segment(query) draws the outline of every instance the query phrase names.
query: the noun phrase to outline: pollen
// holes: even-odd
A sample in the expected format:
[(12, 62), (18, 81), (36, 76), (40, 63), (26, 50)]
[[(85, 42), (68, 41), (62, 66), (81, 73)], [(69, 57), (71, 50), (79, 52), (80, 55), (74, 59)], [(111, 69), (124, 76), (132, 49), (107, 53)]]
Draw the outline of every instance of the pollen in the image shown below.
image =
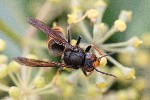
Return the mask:
[(97, 83), (96, 86), (101, 89), (102, 89), (106, 88), (108, 84), (105, 82), (99, 82), (101, 83)]
[(126, 67), (122, 69), (123, 73), (124, 74), (126, 79), (135, 79), (136, 78), (135, 75), (135, 70), (132, 68), (128, 68)]
[(77, 41), (74, 39), (71, 40), (71, 45), (74, 46), (75, 46)]
[(91, 19), (94, 19), (98, 17), (99, 13), (99, 11), (95, 9), (91, 9), (87, 11), (87, 17)]
[(137, 37), (134, 37), (133, 39), (133, 43), (134, 47), (140, 47), (138, 46), (144, 42), (142, 41)]
[(103, 33), (107, 31), (108, 30), (108, 26), (104, 23), (102, 23), (98, 24), (99, 31), (100, 29)]
[(104, 33), (108, 30), (108, 26), (106, 24), (102, 23), (98, 24), (95, 24), (94, 27), (94, 34), (97, 38), (99, 34), (103, 34)]
[(128, 22), (132, 19), (132, 11), (122, 10), (119, 16), (120, 21), (121, 20), (125, 20), (123, 21)]
[(116, 20), (114, 23), (115, 28), (119, 31), (122, 32), (126, 30), (126, 23), (122, 20)]
[(98, 88), (103, 90), (104, 89), (108, 86), (107, 82), (105, 80), (101, 75), (97, 74), (96, 85)]

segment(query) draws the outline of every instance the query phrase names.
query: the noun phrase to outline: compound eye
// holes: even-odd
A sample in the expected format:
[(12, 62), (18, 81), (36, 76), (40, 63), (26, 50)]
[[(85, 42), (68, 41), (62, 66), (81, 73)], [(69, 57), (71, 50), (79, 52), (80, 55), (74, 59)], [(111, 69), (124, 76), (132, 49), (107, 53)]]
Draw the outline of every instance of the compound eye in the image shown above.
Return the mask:
[(94, 63), (93, 61), (93, 67), (97, 67), (99, 65), (99, 61), (97, 59)]

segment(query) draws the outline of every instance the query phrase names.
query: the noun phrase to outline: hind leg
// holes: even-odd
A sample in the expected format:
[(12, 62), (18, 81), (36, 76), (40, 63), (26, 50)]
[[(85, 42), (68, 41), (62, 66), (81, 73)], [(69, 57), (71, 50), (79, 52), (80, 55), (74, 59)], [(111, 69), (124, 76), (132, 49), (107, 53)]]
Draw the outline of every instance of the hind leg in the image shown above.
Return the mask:
[(82, 71), (86, 77), (90, 76), (94, 71), (94, 70), (88, 73), (84, 70), (82, 68)]

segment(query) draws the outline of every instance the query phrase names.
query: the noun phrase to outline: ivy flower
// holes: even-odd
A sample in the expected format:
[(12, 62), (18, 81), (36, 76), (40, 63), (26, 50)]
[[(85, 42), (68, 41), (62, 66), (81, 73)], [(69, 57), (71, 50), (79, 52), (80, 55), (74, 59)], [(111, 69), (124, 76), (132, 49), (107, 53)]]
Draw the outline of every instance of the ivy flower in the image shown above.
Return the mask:
[[(100, 2), (95, 5), (94, 9), (91, 9), (87, 10), (83, 15), (83, 11), (81, 9), (80, 12), (76, 13), (77, 16), (82, 16), (79, 18), (75, 20), (74, 23), (69, 23), (69, 27), (71, 27), (75, 24), (79, 24), (78, 25), (82, 32), (81, 32), (84, 37), (86, 40), (86, 42), (82, 42), (80, 46), (84, 48), (85, 48), (90, 44), (94, 45), (94, 52), (97, 56), (101, 56), (103, 54), (107, 54), (107, 52), (118, 53), (131, 52), (135, 52), (136, 48), (143, 42), (137, 37), (134, 37), (124, 42), (112, 43), (105, 43), (111, 36), (117, 32), (122, 32), (126, 30), (127, 26), (127, 22), (129, 22), (132, 18), (132, 11), (122, 10), (120, 14), (116, 20), (111, 28), (108, 28), (107, 24), (103, 22), (102, 23), (102, 18), (107, 6), (105, 4), (103, 0), (98, 0), (96, 1)], [(134, 68), (130, 68), (123, 65), (117, 61), (112, 57), (111, 56), (107, 56), (106, 58), (101, 59), (100, 67), (101, 66), (105, 66), (108, 60), (111, 62), (122, 71), (125, 78), (128, 79), (135, 79), (135, 72)], [(87, 24), (84, 24), (84, 20), (85, 18), (89, 18), (93, 24), (93, 30), (91, 34), (87, 28)], [(97, 51), (95, 48), (99, 49), (102, 53), (97, 53)], [(72, 4), (72, 11), (75, 11), (73, 10), (74, 8)], [(90, 19), (92, 18), (96, 19), (93, 21)], [(101, 85), (97, 84), (98, 87), (101, 87)], [(103, 3), (106, 6), (102, 6)], [(76, 5), (77, 7), (77, 2)]]
[[(81, 86), (81, 92), (87, 90), (87, 94), (94, 97), (96, 91), (99, 96), (101, 96), (103, 92), (107, 91), (111, 85), (116, 79), (112, 78), (108, 80), (99, 73), (93, 74), (89, 77), (85, 77), (81, 71), (75, 71), (71, 72), (64, 68), (69, 74), (61, 74), (57, 71), (50, 81), (47, 81), (44, 75), (45, 72), (43, 68), (35, 68), (29, 67), (22, 65), (20, 65), (14, 61), (8, 62), (8, 58), (6, 55), (0, 54), (0, 80), (4, 80), (8, 76), (14, 84), (13, 86), (9, 86), (6, 84), (0, 82), (0, 90), (7, 92), (11, 98), (15, 100), (20, 99), (25, 100), (29, 99), (30, 100), (39, 98), (41, 94), (42, 95), (51, 94), (60, 95), (67, 98), (73, 95), (76, 90), (75, 86)], [(121, 32), (125, 31), (127, 27), (127, 23), (132, 19), (132, 11), (122, 10), (120, 14), (110, 29), (107, 24), (102, 21), (103, 15), (107, 7), (107, 3), (103, 0), (97, 0), (94, 4), (93, 8), (91, 8), (85, 11), (80, 7), (79, 0), (71, 0), (70, 6), (72, 10), (70, 14), (68, 14), (68, 20), (69, 28), (73, 28), (71, 27), (76, 24), (82, 32), (81, 32), (84, 37), (86, 41), (81, 43), (80, 47), (85, 48), (92, 43), (94, 54), (99, 57), (103, 55), (107, 54), (107, 52), (116, 53), (135, 52), (138, 46), (143, 42), (137, 37), (133, 37), (127, 41), (115, 43), (105, 43), (111, 36), (117, 32)], [(109, 72), (117, 73), (115, 75), (119, 77), (121, 73), (125, 79), (135, 79), (135, 68), (126, 67), (110, 56), (102, 58), (99, 65), (98, 64), (98, 69), (102, 70), (104, 68)], [(61, 2), (61, 0), (47, 0), (37, 17), (43, 20), (48, 13), (43, 13), (43, 11), (48, 12), (47, 10), (51, 10), (49, 4), (50, 1), (57, 4)], [(24, 47), (23, 56), (37, 60), (38, 56), (31, 54), (30, 47), (27, 42)], [(87, 18), (92, 22), (93, 27), (92, 34), (88, 27), (83, 21)], [(4, 40), (0, 39), (0, 52), (6, 49), (6, 44)], [(29, 34), (28, 38), (33, 37), (35, 32), (35, 29), (30, 28), (27, 30), (28, 36)], [(106, 66), (108, 60), (115, 65), (115, 68), (118, 67), (118, 69), (111, 69)], [(123, 90), (119, 93), (119, 98), (123, 98), (126, 94)], [(71, 40), (71, 45), (75, 45), (77, 41), (74, 39)], [(136, 91), (133, 90), (129, 91), (136, 95)], [(121, 70), (122, 73), (117, 72)], [(29, 33), (33, 33), (30, 36)], [(149, 41), (147, 38), (145, 41)], [(107, 83), (110, 82), (111, 84)]]

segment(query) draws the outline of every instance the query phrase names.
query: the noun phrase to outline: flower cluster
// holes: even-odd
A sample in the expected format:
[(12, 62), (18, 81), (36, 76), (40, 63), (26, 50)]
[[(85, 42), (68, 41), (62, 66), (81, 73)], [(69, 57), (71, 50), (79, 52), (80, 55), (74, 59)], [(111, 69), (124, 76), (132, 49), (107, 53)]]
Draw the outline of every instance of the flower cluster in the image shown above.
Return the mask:
[[(74, 71), (70, 69), (64, 68), (65, 73), (59, 73), (59, 70), (55, 73), (51, 71), (50, 76), (51, 74), (51, 79), (49, 80), (44, 76), (46, 72), (43, 68), (34, 68), (20, 65), (14, 61), (8, 62), (8, 58), (6, 55), (0, 54), (0, 90), (8, 92), (9, 96), (15, 100), (19, 100), (20, 99), (24, 100), (28, 99), (32, 100), (39, 99), (40, 95), (52, 94), (62, 96), (65, 98), (70, 99), (75, 96), (80, 97), (86, 99), (92, 99), (97, 97), (100, 98), (106, 97), (101, 94), (107, 92), (116, 80), (116, 79), (112, 77), (108, 79), (103, 75), (97, 72), (93, 73), (90, 77), (86, 78), (80, 70)], [(86, 41), (80, 44), (81, 48), (85, 48), (92, 43), (93, 49), (93, 53), (98, 57), (102, 56), (108, 52), (115, 53), (134, 53), (136, 49), (143, 42), (137, 37), (133, 37), (127, 41), (115, 43), (105, 43), (111, 36), (117, 32), (123, 32), (127, 29), (127, 24), (132, 18), (132, 11), (122, 10), (120, 14), (110, 29), (107, 24), (102, 21), (103, 15), (107, 7), (107, 3), (103, 0), (96, 0), (92, 6), (92, 8), (85, 11), (80, 7), (80, 0), (71, 0), (70, 6), (72, 10), (70, 14), (68, 14), (68, 25), (69, 23), (68, 29), (72, 28), (76, 25), (80, 30)], [(130, 79), (135, 79), (135, 72), (134, 68), (130, 68), (123, 65), (110, 56), (105, 57), (101, 58), (100, 63), (98, 67), (99, 70), (104, 70), (109, 73), (111, 73), (117, 76), (117, 80), (121, 81), (122, 85), (129, 84)], [(115, 98), (120, 99), (125, 98), (125, 96), (128, 95), (127, 99), (138, 99), (137, 92), (141, 91), (146, 88), (145, 85), (144, 80), (140, 79), (136, 81), (140, 86), (134, 84), (136, 83), (130, 84), (134, 87), (133, 89), (129, 88), (127, 91), (121, 90), (114, 94), (115, 93), (109, 94), (114, 96)], [(61, 2), (61, 0), (47, 0), (47, 1), (42, 8), (40, 12), (44, 14), (37, 14), (37, 18), (42, 21), (48, 13), (43, 13), (44, 9), (48, 12), (50, 6), (49, 2), (57, 4)], [(33, 42), (29, 42), (29, 44), (27, 43), (25, 47), (23, 52), (23, 56), (29, 58), (38, 59), (37, 55), (31, 54), (29, 47), (35, 46)], [(1, 82), (9, 76), (14, 84), (13, 86), (8, 86), (5, 82)], [(6, 49), (6, 44), (4, 40), (0, 39), (0, 52)], [(90, 27), (83, 21), (88, 20), (92, 23), (93, 27), (92, 33), (87, 27)], [(36, 30), (32, 28), (28, 28), (30, 29), (26, 32), (32, 33), (28, 37), (34, 36)], [(107, 64), (107, 60), (114, 64), (114, 68), (104, 67), (108, 65)], [(71, 44), (74, 45), (76, 44), (76, 40), (72, 38)], [(124, 55), (119, 55), (120, 58), (124, 60)], [(81, 95), (83, 92), (85, 96), (88, 95), (87, 97), (82, 97)], [(145, 39), (145, 41), (149, 41), (149, 39)], [(38, 41), (32, 40), (36, 43)], [(42, 44), (41, 41), (38, 44)], [(143, 54), (138, 56), (141, 57)], [(141, 61), (142, 65), (144, 63)], [(130, 93), (134, 95), (129, 95)], [(42, 46), (44, 45), (39, 45)]]
[[(31, 79), (33, 72), (34, 72), (32, 68), (29, 68), (25, 78), (22, 77), (23, 72), (21, 72), (21, 68), (23, 67), (27, 67), (28, 66), (23, 66), (14, 61), (12, 61), (8, 63), (8, 57), (6, 55), (0, 54), (0, 90), (2, 90), (9, 93), (10, 97), (14, 99), (15, 100), (21, 100), (21, 98), (25, 99), (30, 98), (38, 98), (37, 94), (39, 95), (45, 93), (55, 93), (57, 89), (55, 89), (55, 87), (53, 83), (54, 80), (51, 81), (46, 83), (44, 77), (42, 76), (43, 72), (44, 72), (42, 68), (40, 68), (32, 79), (31, 81)], [(10, 79), (11, 79), (14, 84), (14, 86), (7, 86), (7, 84), (2, 82), (8, 75)], [(34, 55), (30, 55), (32, 54), (26, 56), (29, 58), (36, 59), (38, 58)], [(2, 39), (1, 42), (2, 40), (5, 45), (5, 43)]]
[[(149, 37), (150, 37), (149, 33), (144, 33), (142, 36), (143, 43), (142, 48), (139, 49), (134, 53), (133, 54), (129, 53), (119, 54), (119, 56), (120, 62), (124, 63), (128, 65), (133, 65), (131, 64), (137, 65), (135, 66), (141, 69), (142, 68), (146, 68), (149, 64), (149, 58), (150, 58), (148, 50), (150, 45), (149, 44)], [(130, 40), (133, 41), (134, 40), (135, 41), (139, 41), (140, 42), (136, 37)], [(125, 58), (123, 60), (120, 58)], [(134, 45), (137, 46), (137, 44)]]
[[(85, 47), (91, 43), (96, 47), (96, 48), (101, 50), (102, 54), (99, 54), (98, 54), (95, 49), (94, 52), (98, 55), (96, 56), (100, 56), (103, 54), (106, 54), (106, 52), (121, 53), (130, 52), (134, 52), (135, 50), (142, 42), (138, 37), (134, 37), (124, 42), (112, 43), (107, 44), (107, 43), (104, 42), (111, 37), (111, 36), (117, 32), (122, 32), (126, 30), (126, 23), (130, 21), (132, 17), (132, 12), (130, 11), (122, 10), (118, 18), (110, 29), (108, 28), (107, 24), (102, 22), (102, 17), (107, 6), (107, 4), (102, 0), (98, 0), (95, 4), (93, 9), (90, 9), (85, 12), (85, 14), (82, 13), (84, 12), (80, 9), (79, 8), (77, 2), (72, 4), (72, 13), (68, 15), (68, 22), (70, 25), (70, 27), (75, 24), (79, 23), (79, 26), (82, 31), (83, 31), (82, 33), (87, 41), (87, 43), (83, 43), (82, 42), (81, 47)], [(126, 79), (131, 79), (131, 78), (135, 79), (135, 72), (134, 68), (129, 68), (124, 66), (118, 62), (113, 58), (109, 56), (103, 59), (105, 59), (104, 61), (102, 58), (102, 62), (106, 62), (107, 61), (106, 58), (122, 71), (125, 76)], [(90, 20), (93, 24), (93, 31), (91, 35), (89, 31), (86, 27), (88, 26), (84, 23), (84, 20), (86, 17), (90, 19)], [(77, 17), (74, 19), (75, 15)], [(100, 65), (101, 67), (101, 64)]]

